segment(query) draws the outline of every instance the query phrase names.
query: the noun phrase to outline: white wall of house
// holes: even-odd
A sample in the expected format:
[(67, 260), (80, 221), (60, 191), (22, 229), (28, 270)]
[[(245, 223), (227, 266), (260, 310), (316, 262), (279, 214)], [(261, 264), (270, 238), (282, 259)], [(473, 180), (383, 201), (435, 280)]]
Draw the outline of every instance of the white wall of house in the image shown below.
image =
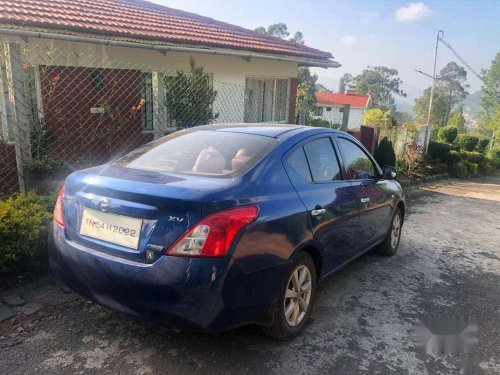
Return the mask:
[[(316, 104), (316, 107), (323, 108), (321, 116), (313, 116), (316, 118), (320, 118), (329, 122), (332, 124), (342, 124), (343, 113), (340, 111), (342, 107), (340, 106), (332, 106), (320, 104)], [(365, 108), (354, 107), (350, 107), (349, 114), (348, 129), (359, 129), (362, 124), (362, 120), (365, 112)], [(330, 110), (327, 109), (330, 108)]]
[[(31, 38), (27, 38), (27, 51), (29, 62), (35, 65), (47, 65), (49, 59), (51, 65), (109, 68), (122, 69), (139, 69), (145, 71), (160, 71), (159, 83), (163, 74), (173, 74), (178, 70), (188, 70), (190, 58), (194, 58), (197, 64), (204, 67), (206, 72), (212, 75), (214, 87), (219, 93), (214, 104), (214, 109), (222, 114), (216, 122), (244, 122), (245, 85), (247, 77), (260, 78), (288, 79), (297, 77), (298, 63), (254, 59), (247, 61), (239, 57), (190, 53), (170, 52), (163, 54), (157, 51), (135, 48), (108, 46), (87, 43)], [(26, 40), (13, 36), (0, 36), (0, 41), (12, 41), (24, 44)], [(56, 52), (48, 59), (46, 53), (52, 50)]]

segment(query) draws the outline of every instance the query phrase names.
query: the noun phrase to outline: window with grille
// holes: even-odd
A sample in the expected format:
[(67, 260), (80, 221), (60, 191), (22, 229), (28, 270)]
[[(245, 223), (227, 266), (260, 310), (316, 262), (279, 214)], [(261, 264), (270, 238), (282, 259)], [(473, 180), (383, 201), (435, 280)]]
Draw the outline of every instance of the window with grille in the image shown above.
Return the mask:
[(289, 86), (288, 79), (262, 78), (246, 78), (244, 114), (244, 121), (252, 123), (267, 122), (287, 122), (288, 118), (289, 92)]
[(323, 107), (315, 107), (314, 111), (314, 115), (317, 116), (323, 116)]

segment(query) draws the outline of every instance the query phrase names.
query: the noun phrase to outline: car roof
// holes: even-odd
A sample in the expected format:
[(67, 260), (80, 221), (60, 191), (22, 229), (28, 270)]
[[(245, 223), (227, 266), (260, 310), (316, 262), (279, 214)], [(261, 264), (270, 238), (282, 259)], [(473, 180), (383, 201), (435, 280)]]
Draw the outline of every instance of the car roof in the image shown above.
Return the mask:
[[(326, 130), (326, 129), (300, 125), (287, 124), (265, 123), (226, 123), (224, 124), (215, 124), (196, 127), (191, 129), (192, 130), (214, 131), (229, 132), (233, 132), (266, 136), (276, 138), (281, 137), (286, 133), (290, 133), (297, 134), (298, 132), (313, 131), (314, 129), (318, 130)], [(327, 129), (332, 131), (337, 132), (333, 129)]]

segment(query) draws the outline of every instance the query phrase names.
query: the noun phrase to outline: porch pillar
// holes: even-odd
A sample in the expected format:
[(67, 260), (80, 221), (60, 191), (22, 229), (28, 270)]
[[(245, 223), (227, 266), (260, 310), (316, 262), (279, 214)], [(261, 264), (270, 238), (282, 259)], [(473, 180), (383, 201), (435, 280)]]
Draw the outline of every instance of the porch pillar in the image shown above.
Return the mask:
[(24, 179), (24, 168), (31, 165), (32, 161), (30, 138), (30, 124), (28, 114), (28, 108), (27, 95), (25, 94), (23, 65), (21, 53), (21, 47), (19, 43), (5, 42), (4, 47), (6, 66), (6, 77), (8, 93), (8, 103), (10, 110), (10, 119), (14, 135), (16, 159), (20, 191), (25, 192)]

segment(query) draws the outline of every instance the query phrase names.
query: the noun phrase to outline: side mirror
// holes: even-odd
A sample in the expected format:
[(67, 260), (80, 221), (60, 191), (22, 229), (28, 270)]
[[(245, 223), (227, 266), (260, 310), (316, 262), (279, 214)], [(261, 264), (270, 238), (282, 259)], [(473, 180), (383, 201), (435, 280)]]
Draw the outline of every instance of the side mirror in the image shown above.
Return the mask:
[(383, 179), (390, 180), (396, 180), (397, 176), (397, 172), (395, 167), (387, 165), (386, 164), (383, 168)]

